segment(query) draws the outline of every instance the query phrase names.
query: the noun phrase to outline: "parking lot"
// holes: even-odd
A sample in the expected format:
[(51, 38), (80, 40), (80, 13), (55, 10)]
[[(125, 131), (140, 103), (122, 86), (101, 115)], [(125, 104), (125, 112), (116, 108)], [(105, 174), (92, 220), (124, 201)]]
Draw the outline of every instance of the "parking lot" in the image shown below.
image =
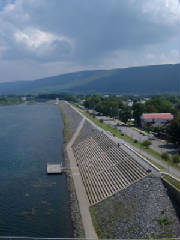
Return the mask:
[(118, 126), (120, 127), (116, 127), (123, 133), (140, 142), (142, 142), (146, 140), (150, 140), (152, 144), (150, 147), (151, 148), (157, 152), (161, 154), (164, 152), (167, 152), (169, 154), (173, 154), (178, 152), (178, 150), (179, 149), (175, 148), (174, 144), (169, 143), (165, 142), (167, 141), (161, 140), (153, 136), (147, 134), (141, 131), (139, 131), (132, 127), (124, 126)]

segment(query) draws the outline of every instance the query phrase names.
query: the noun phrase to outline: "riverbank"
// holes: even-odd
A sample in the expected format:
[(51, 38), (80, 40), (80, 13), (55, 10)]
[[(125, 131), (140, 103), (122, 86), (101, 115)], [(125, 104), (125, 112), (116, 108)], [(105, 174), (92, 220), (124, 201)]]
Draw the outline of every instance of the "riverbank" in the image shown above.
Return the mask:
[(64, 102), (60, 102), (58, 106), (60, 111), (61, 112), (64, 123), (64, 142), (63, 149), (64, 155), (65, 167), (68, 169), (66, 174), (67, 178), (68, 192), (69, 190), (70, 205), (71, 215), (73, 226), (73, 237), (76, 238), (85, 238), (85, 235), (81, 217), (79, 206), (77, 198), (73, 180), (71, 171), (70, 170), (70, 160), (67, 153), (66, 149), (68, 141), (70, 140), (78, 125), (82, 117), (79, 115), (71, 108), (66, 104)]
[(23, 103), (23, 102), (20, 97), (8, 97), (0, 96), (0, 106), (4, 106), (17, 105)]

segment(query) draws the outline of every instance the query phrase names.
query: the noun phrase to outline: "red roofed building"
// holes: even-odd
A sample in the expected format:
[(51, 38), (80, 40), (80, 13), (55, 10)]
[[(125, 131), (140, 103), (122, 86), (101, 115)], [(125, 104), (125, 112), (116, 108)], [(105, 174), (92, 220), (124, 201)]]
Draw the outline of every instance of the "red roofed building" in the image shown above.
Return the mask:
[(171, 113), (152, 113), (148, 114), (142, 114), (140, 118), (141, 118), (141, 123), (142, 127), (147, 126), (162, 126), (169, 123), (174, 117), (173, 116)]

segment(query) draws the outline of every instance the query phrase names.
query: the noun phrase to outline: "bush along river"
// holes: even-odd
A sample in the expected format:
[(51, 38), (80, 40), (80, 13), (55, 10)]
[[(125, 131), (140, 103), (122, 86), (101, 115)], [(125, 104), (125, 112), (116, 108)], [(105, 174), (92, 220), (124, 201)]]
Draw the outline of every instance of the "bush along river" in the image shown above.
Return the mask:
[(69, 238), (73, 236), (73, 230), (70, 212), (68, 189), (65, 175), (47, 175), (46, 171), (47, 163), (53, 163), (60, 162), (64, 164), (63, 151), (63, 141), (64, 143), (63, 132), (64, 125), (59, 110), (55, 105), (45, 104), (35, 104), (33, 105), (1, 106), (0, 109), (0, 236), (17, 236), (40, 237), (50, 237)]

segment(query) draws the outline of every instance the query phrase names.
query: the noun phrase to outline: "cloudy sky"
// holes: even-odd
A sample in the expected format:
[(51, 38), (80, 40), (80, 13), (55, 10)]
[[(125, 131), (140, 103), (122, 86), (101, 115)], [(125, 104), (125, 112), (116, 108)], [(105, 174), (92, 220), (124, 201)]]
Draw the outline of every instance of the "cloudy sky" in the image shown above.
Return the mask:
[(106, 69), (157, 64), (175, 63), (180, 62), (179, 46), (180, 40), (180, 0), (0, 0), (0, 82), (23, 80), (30, 80), (53, 75), (87, 69)]

